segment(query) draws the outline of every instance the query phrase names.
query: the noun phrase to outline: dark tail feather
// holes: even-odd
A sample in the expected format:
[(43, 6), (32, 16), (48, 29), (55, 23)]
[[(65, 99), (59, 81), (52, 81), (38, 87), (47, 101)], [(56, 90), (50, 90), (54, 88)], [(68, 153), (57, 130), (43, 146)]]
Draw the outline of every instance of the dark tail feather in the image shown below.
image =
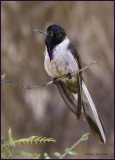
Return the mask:
[(76, 115), (78, 119), (80, 118), (82, 105), (82, 99), (81, 95), (82, 91), (82, 79), (81, 74), (78, 74), (78, 104), (77, 111)]
[(98, 115), (96, 108), (90, 95), (86, 86), (82, 80), (82, 93), (83, 107), (85, 114), (87, 120), (92, 131), (92, 132), (98, 140), (102, 143), (106, 143), (106, 140), (104, 130), (101, 122)]

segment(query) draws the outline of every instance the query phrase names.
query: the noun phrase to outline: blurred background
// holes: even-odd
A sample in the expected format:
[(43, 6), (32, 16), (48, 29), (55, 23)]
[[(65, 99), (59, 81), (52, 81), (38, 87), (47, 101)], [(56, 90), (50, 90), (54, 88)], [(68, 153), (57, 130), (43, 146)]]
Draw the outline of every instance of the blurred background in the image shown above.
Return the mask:
[(6, 74), (6, 79), (13, 80), (18, 83), (33, 85), (40, 84), (48, 82), (51, 78), (47, 74), (44, 69), (44, 50), (45, 48), (44, 43), (45, 37), (39, 33), (33, 32), (32, 29), (38, 29), (44, 31), (51, 24), (57, 24), (62, 26), (65, 30), (72, 43), (77, 49), (81, 57), (83, 67), (95, 60), (98, 62), (83, 72), (83, 77), (95, 103), (105, 130), (107, 142), (106, 144), (100, 144), (92, 134), (87, 123), (83, 114), (78, 123), (75, 123), (75, 116), (68, 108), (62, 99), (57, 89), (54, 85), (42, 88), (29, 90), (12, 86), (2, 84), (1, 87), (1, 135), (7, 141), (8, 128), (11, 126), (14, 138), (23, 138), (35, 135), (45, 137), (51, 137), (56, 139), (56, 143), (50, 142), (52, 143), (25, 145), (21, 145), (20, 150), (22, 150), (33, 153), (40, 153), (43, 159), (43, 153), (46, 152), (52, 157), (53, 153), (57, 151), (58, 152), (63, 153), (65, 148), (72, 146), (83, 134), (89, 132), (89, 140), (80, 144), (75, 150), (79, 154), (76, 156), (67, 156), (67, 158), (90, 159), (105, 159), (114, 157), (113, 153), (114, 139), (114, 97), (113, 93), (114, 83), (114, 68), (113, 70), (114, 62), (114, 2), (104, 1), (86, 1), (70, 1), (63, 2), (41, 1), (36, 2), (28, 1), (2, 1), (1, 8), (1, 72)]

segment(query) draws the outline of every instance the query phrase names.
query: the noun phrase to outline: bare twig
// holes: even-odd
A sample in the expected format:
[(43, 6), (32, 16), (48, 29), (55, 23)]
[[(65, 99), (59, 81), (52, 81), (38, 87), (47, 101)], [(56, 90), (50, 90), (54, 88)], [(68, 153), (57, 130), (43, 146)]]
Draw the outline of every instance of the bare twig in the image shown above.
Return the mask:
[[(27, 85), (15, 83), (13, 80), (6, 80), (3, 78), (1, 78), (1, 81), (5, 83), (10, 85), (19, 87), (27, 89), (36, 88), (44, 87), (49, 86), (54, 83), (52, 82), (54, 81), (50, 81), (44, 84), (40, 85)], [(93, 62), (89, 64), (81, 69), (77, 71), (72, 72), (71, 75), (72, 77), (77, 74), (85, 70), (89, 67), (95, 63), (97, 62), (95, 61), (93, 61)], [(63, 79), (67, 79), (67, 73), (66, 75), (58, 77), (57, 77), (56, 81), (62, 80)]]

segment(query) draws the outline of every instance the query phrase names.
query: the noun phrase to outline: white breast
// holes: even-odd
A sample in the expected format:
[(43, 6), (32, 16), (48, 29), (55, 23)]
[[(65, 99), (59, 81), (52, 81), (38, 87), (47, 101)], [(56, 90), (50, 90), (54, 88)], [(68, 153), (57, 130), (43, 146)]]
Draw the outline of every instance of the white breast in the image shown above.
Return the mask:
[(56, 46), (53, 51), (53, 60), (52, 58), (51, 62), (48, 54), (47, 49), (46, 47), (45, 54), (45, 59), (44, 63), (45, 69), (49, 76), (54, 77), (58, 77), (66, 74), (70, 72), (72, 72), (76, 70), (78, 70), (78, 65), (72, 54), (68, 49), (68, 46), (70, 42), (68, 38), (66, 37), (63, 42)]

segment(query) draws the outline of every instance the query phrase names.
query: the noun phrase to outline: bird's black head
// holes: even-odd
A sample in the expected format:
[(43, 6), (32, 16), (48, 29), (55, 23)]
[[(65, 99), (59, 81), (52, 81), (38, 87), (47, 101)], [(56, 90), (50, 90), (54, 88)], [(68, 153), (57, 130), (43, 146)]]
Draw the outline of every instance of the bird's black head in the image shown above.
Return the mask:
[(47, 28), (47, 32), (48, 36), (47, 34), (45, 41), (47, 46), (48, 45), (49, 45), (53, 47), (53, 48), (57, 45), (63, 41), (66, 36), (66, 34), (64, 30), (61, 26), (55, 25), (51, 25)]
[(66, 36), (66, 34), (64, 30), (61, 26), (57, 25), (50, 25), (47, 29), (47, 35), (45, 41), (47, 48), (47, 50), (49, 54), (50, 60), (54, 59), (53, 58), (53, 54), (52, 54), (54, 47), (62, 42)]
[(46, 35), (45, 43), (46, 43), (48, 54), (49, 52), (50, 62), (53, 58), (53, 54), (52, 53), (55, 46), (59, 44), (65, 39), (66, 35), (65, 31), (64, 30), (61, 26), (57, 25), (53, 24), (55, 25), (50, 25), (47, 29), (47, 33), (39, 30), (34, 29), (33, 31), (39, 32), (45, 35)]

